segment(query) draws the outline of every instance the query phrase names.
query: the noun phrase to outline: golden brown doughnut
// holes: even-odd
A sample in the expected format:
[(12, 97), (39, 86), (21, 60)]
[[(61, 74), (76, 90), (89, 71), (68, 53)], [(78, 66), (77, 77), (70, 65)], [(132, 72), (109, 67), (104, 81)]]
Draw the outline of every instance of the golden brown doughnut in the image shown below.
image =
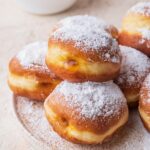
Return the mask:
[(9, 68), (8, 83), (11, 89), (14, 93), (18, 95), (27, 97), (31, 99), (38, 100), (44, 100), (61, 80), (51, 71), (48, 69), (45, 63), (45, 56), (47, 49), (47, 43), (45, 42), (36, 42), (28, 45), (14, 57), (11, 60), (9, 64)]
[(137, 3), (136, 5), (129, 9), (129, 10), (123, 19), (122, 26), (119, 36), (119, 43), (122, 45), (124, 45), (135, 48), (141, 51), (149, 56), (150, 56), (150, 2), (140, 2), (142, 3)]
[(49, 48), (46, 57), (46, 63), (49, 68), (57, 75), (61, 78), (69, 81), (73, 82), (96, 81), (94, 82), (102, 81), (106, 81), (114, 78), (118, 75), (120, 67), (121, 58), (118, 44), (115, 39), (118, 35), (117, 29), (110, 25), (108, 25), (103, 21), (91, 16), (72, 16), (74, 17), (69, 17), (61, 21), (55, 26), (51, 35), (49, 39)]
[(142, 85), (142, 87), (140, 91), (140, 95), (139, 106), (139, 112), (142, 120), (146, 128), (150, 131), (150, 74), (149, 74), (144, 81)]
[(117, 130), (127, 122), (128, 118), (128, 109), (125, 98), (118, 86), (111, 81), (101, 83), (95, 82), (71, 83), (67, 81), (64, 81), (60, 83), (48, 97), (44, 103), (44, 105), (46, 116), (49, 122), (57, 133), (64, 138), (75, 143), (90, 144), (94, 144), (103, 143), (107, 139), (113, 135), (116, 130)]
[(141, 86), (142, 83), (149, 72), (150, 70), (150, 60), (146, 55), (139, 51), (133, 48), (125, 46), (121, 46), (120, 44), (120, 49), (122, 56), (122, 62), (121, 67), (120, 74), (115, 81), (115, 83), (119, 85), (123, 92), (126, 98), (129, 105), (131, 106), (135, 104), (137, 104), (137, 102), (139, 99), (139, 93)]

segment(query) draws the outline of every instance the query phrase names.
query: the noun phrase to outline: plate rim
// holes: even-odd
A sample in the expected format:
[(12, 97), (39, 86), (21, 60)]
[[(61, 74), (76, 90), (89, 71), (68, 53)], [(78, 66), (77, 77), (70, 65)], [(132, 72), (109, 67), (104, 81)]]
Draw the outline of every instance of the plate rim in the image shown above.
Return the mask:
[[(43, 142), (40, 140), (29, 131), (25, 126), (21, 120), (17, 112), (16, 104), (16, 100), (18, 96), (19, 97), (18, 95), (12, 94), (12, 99), (13, 111), (17, 120), (18, 120), (17, 123), (18, 125), (24, 133), (23, 132), (23, 137), (26, 141), (28, 138), (28, 142), (29, 140), (31, 144), (31, 141), (32, 143), (34, 142), (35, 143), (39, 145), (40, 147), (43, 146), (46, 148), (48, 148), (48, 147), (47, 143)], [(32, 139), (33, 141), (33, 142), (30, 140)], [(24, 96), (19, 96), (22, 97)]]

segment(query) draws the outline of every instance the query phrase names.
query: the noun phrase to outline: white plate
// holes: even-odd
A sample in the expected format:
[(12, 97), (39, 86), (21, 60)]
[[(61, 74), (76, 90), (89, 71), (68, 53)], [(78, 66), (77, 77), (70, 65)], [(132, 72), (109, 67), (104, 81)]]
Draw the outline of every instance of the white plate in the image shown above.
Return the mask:
[(132, 110), (130, 113), (130, 117), (128, 123), (113, 137), (112, 141), (106, 143), (102, 145), (91, 146), (87, 145), (83, 145), (73, 144), (65, 140), (60, 137), (53, 131), (51, 126), (48, 123), (44, 115), (43, 104), (43, 103), (31, 101), (28, 99), (23, 97), (15, 96), (14, 95), (13, 102), (14, 106), (14, 110), (20, 124), (19, 126), (22, 131), (22, 133), (27, 141), (37, 150), (90, 150), (149, 150), (150, 144), (150, 135), (145, 129), (142, 124), (138, 113), (137, 110)]

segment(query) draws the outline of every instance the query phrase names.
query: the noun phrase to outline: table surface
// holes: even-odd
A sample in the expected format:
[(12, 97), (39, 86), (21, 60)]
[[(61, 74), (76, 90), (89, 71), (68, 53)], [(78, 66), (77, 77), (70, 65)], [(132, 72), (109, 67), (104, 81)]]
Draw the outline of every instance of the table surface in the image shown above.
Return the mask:
[(26, 150), (32, 147), (23, 139), (21, 131), (17, 128), (17, 120), (14, 114), (12, 106), (12, 94), (7, 85), (7, 77), (8, 63), (11, 57), (25, 45), (31, 42), (39, 40), (47, 40), (51, 29), (54, 24), (59, 20), (64, 17), (72, 15), (87, 14), (96, 16), (100, 18), (100, 17), (104, 19), (108, 22), (113, 24), (118, 27), (120, 27), (121, 21), (122, 18), (127, 9), (140, 0), (123, 0), (125, 1), (119, 0), (78, 0), (76, 4), (70, 9), (60, 14), (48, 16), (38, 16), (27, 13), (21, 10), (19, 6), (17, 5), (15, 0), (0, 0), (0, 42), (0, 57), (1, 55), (0, 62), (0, 150)]

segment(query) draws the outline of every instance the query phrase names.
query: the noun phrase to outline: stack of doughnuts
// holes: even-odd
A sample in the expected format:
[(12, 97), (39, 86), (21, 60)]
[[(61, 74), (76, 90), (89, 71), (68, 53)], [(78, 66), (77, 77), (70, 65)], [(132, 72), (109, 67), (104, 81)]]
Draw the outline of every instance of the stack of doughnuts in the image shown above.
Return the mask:
[(150, 130), (150, 73), (150, 60), (148, 56), (150, 56), (150, 5), (149, 1), (144, 3), (140, 3), (134, 6), (128, 11), (123, 20), (123, 24), (120, 32), (112, 25), (108, 24), (104, 21), (92, 16), (83, 15), (79, 16), (74, 16), (63, 19), (54, 26), (49, 38), (47, 42), (38, 42), (29, 44), (15, 56), (11, 60), (9, 64), (9, 68), (8, 83), (14, 94), (27, 97), (33, 100), (44, 101), (44, 109), (48, 121), (56, 132), (63, 138), (74, 143), (87, 144), (99, 144), (111, 139), (110, 137), (127, 122), (129, 113), (128, 110), (128, 106), (134, 106), (139, 104), (139, 111), (142, 119), (146, 127)]
[(61, 20), (54, 28), (49, 39), (49, 47), (46, 56), (46, 64), (57, 76), (64, 80), (61, 82), (47, 98), (44, 103), (45, 112), (49, 122), (57, 133), (64, 138), (75, 143), (90, 144), (98, 144), (108, 140), (114, 133), (116, 131), (126, 123), (128, 119), (128, 109), (126, 100), (123, 94), (117, 85), (111, 81), (119, 75), (121, 64), (121, 55), (119, 46), (117, 41), (118, 35), (117, 29), (113, 26), (106, 23), (102, 20), (99, 20), (92, 16), (74, 16)]

